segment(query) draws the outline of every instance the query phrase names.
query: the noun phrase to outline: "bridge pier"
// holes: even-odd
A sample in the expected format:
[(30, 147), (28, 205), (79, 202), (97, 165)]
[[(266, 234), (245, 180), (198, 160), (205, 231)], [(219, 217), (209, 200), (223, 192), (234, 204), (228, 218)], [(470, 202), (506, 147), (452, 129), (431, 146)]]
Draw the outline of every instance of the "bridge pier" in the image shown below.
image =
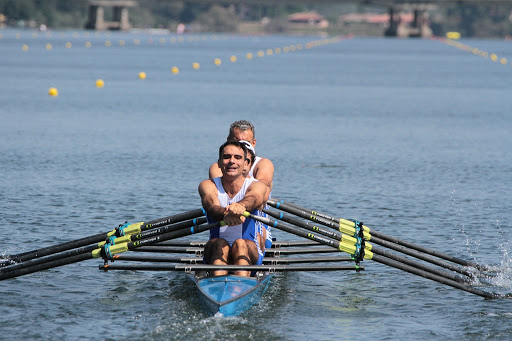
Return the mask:
[[(137, 3), (131, 0), (113, 0), (115, 1), (107, 0), (89, 0), (88, 20), (85, 26), (86, 29), (103, 30), (120, 30), (125, 31), (131, 28), (129, 21), (128, 7), (135, 7)], [(105, 19), (105, 7), (112, 7), (112, 21), (106, 21)]]
[(413, 19), (412, 24), (408, 25), (401, 21), (400, 15), (396, 13), (396, 9), (393, 7), (389, 7), (388, 10), (389, 16), (389, 20), (388, 27), (384, 33), (385, 36), (402, 37), (417, 37), (428, 38), (432, 36), (432, 31), (429, 25), (428, 21), (427, 12), (426, 8), (413, 8)]

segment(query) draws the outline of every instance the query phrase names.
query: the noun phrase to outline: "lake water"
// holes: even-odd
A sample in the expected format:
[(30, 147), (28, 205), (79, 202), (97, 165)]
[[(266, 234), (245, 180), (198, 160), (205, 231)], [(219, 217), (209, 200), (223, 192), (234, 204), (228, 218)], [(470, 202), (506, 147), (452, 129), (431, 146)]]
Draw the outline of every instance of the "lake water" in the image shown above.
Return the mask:
[[(15, 254), (111, 230), (120, 223), (152, 220), (201, 207), (196, 186), (204, 179), (231, 122), (245, 118), (256, 124), (257, 152), (275, 162), (274, 196), (333, 216), (360, 219), (371, 229), (482, 264), (499, 264), (500, 273), (482, 290), (512, 293), (511, 257), (512, 181), (512, 43), (498, 40), (464, 40), (460, 43), (509, 59), (501, 63), (439, 41), (345, 37), (336, 41), (321, 37), (198, 35), (179, 40), (175, 35), (71, 32), (34, 33), (30, 31), (0, 30), (0, 253)], [(512, 300), (489, 300), (371, 261), (363, 261), (366, 271), (358, 273), (301, 272), (275, 275), (263, 300), (237, 319), (206, 316), (189, 280), (182, 273), (154, 272), (98, 272), (99, 260), (90, 260), (0, 282), (0, 339), (105, 340), (229, 339), (236, 340), (344, 340), (361, 339), (508, 340), (512, 337)], [(276, 230), (274, 234), (281, 241), (300, 239)], [(47, 96), (50, 86), (58, 89), (58, 97)], [(104, 80), (104, 88), (94, 86), (97, 79)], [(326, 42), (306, 48), (309, 41)], [(138, 79), (139, 72), (146, 72), (147, 79)], [(170, 73), (173, 66), (179, 67), (179, 74)]]

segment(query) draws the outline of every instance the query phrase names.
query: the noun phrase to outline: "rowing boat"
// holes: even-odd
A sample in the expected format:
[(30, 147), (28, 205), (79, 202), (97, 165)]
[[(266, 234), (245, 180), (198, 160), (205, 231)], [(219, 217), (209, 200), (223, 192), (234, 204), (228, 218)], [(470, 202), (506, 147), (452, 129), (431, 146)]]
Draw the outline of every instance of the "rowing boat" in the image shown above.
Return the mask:
[(225, 317), (237, 316), (244, 312), (259, 301), (267, 289), (272, 275), (267, 272), (260, 272), (250, 277), (231, 274), (216, 276), (210, 276), (205, 272), (196, 272), (188, 275), (191, 280), (196, 284), (202, 304), (210, 314), (214, 315), (218, 313)]

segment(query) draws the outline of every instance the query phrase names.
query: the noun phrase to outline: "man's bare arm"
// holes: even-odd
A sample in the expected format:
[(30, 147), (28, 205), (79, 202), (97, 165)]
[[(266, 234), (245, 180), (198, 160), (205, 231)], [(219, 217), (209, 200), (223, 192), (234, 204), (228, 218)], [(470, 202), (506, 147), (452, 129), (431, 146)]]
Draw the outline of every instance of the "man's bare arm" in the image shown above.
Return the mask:
[(212, 179), (217, 177), (221, 177), (223, 175), (221, 170), (218, 165), (218, 163), (214, 163), (210, 166), (209, 173), (209, 178)]
[(208, 215), (217, 221), (222, 221), (224, 218), (225, 208), (221, 207), (217, 195), (217, 189), (214, 183), (209, 179), (201, 182), (198, 189), (200, 195), (203, 208), (207, 211)]
[(226, 207), (230, 215), (238, 216), (243, 215), (244, 211), (251, 211), (262, 206), (264, 202), (265, 193), (268, 187), (259, 181), (255, 181), (249, 186), (245, 195), (243, 199)]
[(263, 158), (257, 163), (255, 167), (253, 176), (258, 180), (266, 185), (271, 188), (273, 180), (274, 168), (273, 164), (269, 159)]

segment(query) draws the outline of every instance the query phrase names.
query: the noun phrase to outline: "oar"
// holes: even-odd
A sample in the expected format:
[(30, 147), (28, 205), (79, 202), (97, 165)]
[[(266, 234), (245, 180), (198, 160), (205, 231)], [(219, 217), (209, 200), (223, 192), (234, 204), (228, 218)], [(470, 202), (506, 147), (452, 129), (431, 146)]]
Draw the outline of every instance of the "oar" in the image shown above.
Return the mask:
[(312, 266), (297, 266), (275, 265), (205, 265), (193, 264), (189, 265), (155, 264), (108, 264), (106, 265), (100, 265), (98, 269), (107, 271), (110, 270), (131, 270), (154, 271), (182, 271), (186, 272), (197, 271), (210, 271), (221, 270), (236, 271), (240, 270), (255, 271), (265, 271), (269, 272), (286, 271), (334, 271), (353, 270), (357, 271), (364, 270), (364, 266), (359, 266), (355, 264), (351, 265), (334, 265)]
[[(111, 237), (109, 240), (110, 244), (117, 244), (131, 242), (148, 238), (155, 235), (179, 230), (185, 228), (187, 228), (205, 223), (208, 220), (204, 217), (198, 218), (182, 222), (164, 226), (136, 234), (120, 237)], [(74, 249), (51, 255), (26, 261), (1, 268), (0, 269), (0, 274), (46, 263), (84, 253), (91, 252), (96, 249), (104, 246), (106, 243), (105, 241), (97, 244)]]
[(103, 241), (108, 238), (115, 236), (119, 237), (132, 234), (139, 233), (146, 230), (163, 226), (190, 219), (196, 218), (204, 215), (205, 211), (201, 208), (187, 212), (150, 221), (146, 223), (142, 222), (132, 224), (125, 226), (126, 224), (106, 233), (102, 233), (76, 240), (67, 242), (52, 246), (13, 255), (9, 255), (1, 256), (5, 259), (0, 264), (0, 266), (6, 266), (15, 262), (21, 262), (36, 258), (42, 257), (53, 254)]
[[(126, 261), (149, 262), (163, 262), (170, 263), (168, 262), (183, 263), (191, 263), (195, 264), (204, 262), (202, 257), (190, 257), (164, 256), (143, 255), (121, 254), (112, 256), (114, 261)], [(298, 257), (292, 258), (288, 257), (284, 258), (276, 257), (263, 257), (263, 263), (281, 264), (302, 263), (310, 263), (333, 262), (341, 262), (354, 261), (350, 256), (331, 256), (329, 257)]]
[[(271, 248), (289, 247), (300, 246), (307, 246), (322, 245), (316, 242), (308, 240), (302, 241), (278, 241), (280, 242), (274, 241), (272, 244)], [(187, 246), (204, 247), (208, 241), (187, 241), (174, 240), (170, 241), (167, 241), (159, 243), (155, 246)]]
[[(266, 202), (271, 206), (304, 218), (314, 221), (322, 222), (322, 224), (326, 224), (329, 221), (336, 224), (331, 224), (330, 226), (336, 229), (340, 229), (350, 227), (354, 228), (357, 226), (357, 222), (352, 221), (340, 218), (336, 218), (292, 204), (274, 199), (271, 199)], [(375, 237), (412, 249), (464, 266), (473, 267), (482, 271), (489, 271), (488, 267), (472, 262), (464, 260), (421, 246), (372, 230), (365, 226), (362, 228), (367, 232), (371, 234), (371, 236), (368, 240)]]
[(417, 266), (410, 266), (380, 255), (374, 254), (370, 251), (363, 249), (365, 253), (357, 254), (358, 250), (355, 246), (339, 242), (332, 239), (317, 235), (314, 233), (306, 231), (298, 227), (293, 226), (289, 224), (280, 222), (268, 218), (257, 216), (245, 211), (244, 216), (252, 218), (265, 224), (296, 235), (311, 239), (350, 254), (357, 259), (363, 258), (372, 260), (419, 276), (436, 281), (443, 284), (489, 299), (496, 298), (501, 298), (504, 296), (494, 293), (490, 293), (479, 290), (466, 285), (421, 269)]
[[(263, 211), (267, 214), (278, 219), (320, 234), (324, 235), (341, 242), (354, 244), (356, 243), (356, 239), (337, 231), (327, 230), (323, 227), (312, 224), (293, 217), (288, 216), (280, 212), (264, 209)], [(365, 249), (373, 252), (401, 262), (407, 264), (415, 266), (419, 264), (423, 270), (429, 271), (441, 276), (449, 278), (455, 281), (464, 282), (470, 282), (470, 279), (458, 276), (448, 272), (425, 266), (423, 264), (412, 261), (407, 258), (400, 256), (374, 246), (369, 243), (365, 243)], [(387, 246), (395, 250), (435, 264), (443, 266), (449, 269), (460, 273), (472, 278), (473, 274), (462, 268), (424, 255), (416, 251), (408, 249), (399, 245), (394, 246), (389, 244), (393, 244), (374, 237), (370, 239), (377, 244)]]
[[(204, 250), (202, 247), (194, 247), (172, 246), (159, 246), (155, 245), (153, 246), (146, 246), (133, 250), (134, 252), (161, 253), (186, 253), (191, 254), (202, 255)], [(318, 253), (333, 253), (338, 251), (328, 247), (315, 247), (313, 248), (276, 248), (266, 249), (264, 253), (268, 254), (282, 255), (295, 254)]]
[(214, 223), (212, 224), (202, 225), (196, 226), (154, 236), (149, 238), (128, 243), (124, 243), (113, 245), (107, 244), (90, 252), (84, 253), (37, 265), (1, 274), (0, 275), (0, 280), (16, 277), (23, 275), (56, 267), (95, 258), (112, 259), (113, 255), (132, 250), (145, 245), (149, 245), (163, 241), (174, 239), (209, 230), (219, 225), (219, 223)]

